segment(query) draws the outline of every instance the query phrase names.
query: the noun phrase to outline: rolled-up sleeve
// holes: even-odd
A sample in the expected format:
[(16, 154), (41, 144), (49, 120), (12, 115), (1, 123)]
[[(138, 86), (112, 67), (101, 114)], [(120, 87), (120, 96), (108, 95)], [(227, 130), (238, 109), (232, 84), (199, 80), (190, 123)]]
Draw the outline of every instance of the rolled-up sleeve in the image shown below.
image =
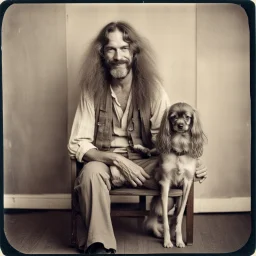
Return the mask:
[(170, 101), (168, 96), (166, 92), (163, 87), (160, 86), (160, 87), (157, 93), (154, 98), (151, 102), (151, 120), (150, 118), (151, 128), (152, 142), (155, 143), (155, 139), (157, 134), (159, 131), (162, 118), (165, 111), (170, 105)]
[(68, 149), (70, 157), (75, 158), (80, 162), (83, 162), (82, 158), (87, 151), (93, 148), (96, 148), (92, 143), (94, 139), (95, 119), (95, 114), (94, 105), (91, 99), (85, 96), (87, 95), (82, 94), (80, 98), (79, 104), (78, 104), (74, 119), (71, 131), (71, 133), (68, 145)]

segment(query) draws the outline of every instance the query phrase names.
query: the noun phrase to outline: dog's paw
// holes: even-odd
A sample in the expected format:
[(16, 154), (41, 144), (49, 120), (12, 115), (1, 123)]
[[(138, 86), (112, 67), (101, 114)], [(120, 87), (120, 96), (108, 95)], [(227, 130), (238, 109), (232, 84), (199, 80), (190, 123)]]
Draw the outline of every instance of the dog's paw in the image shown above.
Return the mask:
[(184, 244), (183, 240), (178, 240), (180, 241), (176, 241), (176, 246), (179, 248), (184, 248), (185, 246), (185, 242)]
[(147, 148), (142, 146), (143, 145), (134, 145), (133, 147), (136, 152), (140, 152), (150, 157), (151, 156), (150, 149)]
[(164, 242), (164, 247), (167, 248), (172, 248), (173, 246), (173, 245), (170, 239), (169, 239), (165, 241)]

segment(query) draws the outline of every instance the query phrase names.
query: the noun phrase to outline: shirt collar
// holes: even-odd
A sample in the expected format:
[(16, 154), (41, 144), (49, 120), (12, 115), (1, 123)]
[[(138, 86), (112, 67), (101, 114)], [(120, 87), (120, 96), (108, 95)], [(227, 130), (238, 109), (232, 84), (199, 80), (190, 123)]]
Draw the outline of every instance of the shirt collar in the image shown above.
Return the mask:
[[(111, 85), (110, 84), (110, 89), (112, 98), (114, 99), (117, 105), (121, 107), (120, 103), (119, 103), (116, 95)], [(131, 98), (131, 90), (130, 92), (128, 102), (128, 104), (130, 104)]]

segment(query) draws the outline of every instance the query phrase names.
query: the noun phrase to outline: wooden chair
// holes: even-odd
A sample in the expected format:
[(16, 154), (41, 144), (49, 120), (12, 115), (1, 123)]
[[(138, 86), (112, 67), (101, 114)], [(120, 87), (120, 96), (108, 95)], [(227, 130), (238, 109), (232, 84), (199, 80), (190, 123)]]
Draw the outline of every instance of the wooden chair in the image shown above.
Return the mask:
[[(140, 217), (148, 215), (148, 211), (146, 209), (146, 196), (152, 196), (159, 195), (159, 191), (157, 190), (144, 189), (122, 188), (118, 188), (110, 191), (110, 195), (121, 196), (139, 196), (139, 202), (138, 206), (139, 206), (137, 210), (111, 210), (111, 216), (134, 217)], [(75, 180), (84, 165), (80, 163), (73, 159), (71, 159), (71, 188), (72, 190), (71, 194), (72, 198), (71, 203), (72, 214), (71, 231), (71, 246), (76, 248), (77, 244), (77, 215), (79, 213), (75, 206), (76, 199), (76, 195), (74, 191), (74, 184)], [(194, 200), (194, 184), (192, 184), (186, 207), (186, 245), (193, 245), (193, 222)], [(182, 189), (171, 189), (169, 193), (169, 197), (175, 197), (182, 196)]]

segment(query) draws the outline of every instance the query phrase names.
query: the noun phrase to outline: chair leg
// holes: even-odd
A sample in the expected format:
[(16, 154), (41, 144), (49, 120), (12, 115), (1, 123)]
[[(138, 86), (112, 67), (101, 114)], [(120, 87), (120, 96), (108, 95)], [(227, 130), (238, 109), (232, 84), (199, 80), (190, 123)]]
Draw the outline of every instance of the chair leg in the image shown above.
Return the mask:
[(72, 247), (76, 247), (77, 245), (77, 213), (75, 209), (75, 204), (74, 202), (75, 198), (74, 200), (75, 195), (72, 195), (72, 203), (71, 208), (72, 206), (71, 215), (71, 219), (72, 217), (71, 224), (71, 245)]
[[(146, 211), (146, 196), (139, 196), (139, 210), (144, 211)], [(137, 223), (138, 227), (140, 227), (141, 228), (143, 224), (144, 218), (142, 218), (143, 216), (139, 217), (138, 216)]]
[(194, 218), (193, 220), (194, 208), (194, 183), (192, 183), (190, 192), (188, 198), (187, 202), (186, 217), (186, 231), (187, 245), (192, 245), (193, 243), (193, 224)]
[(146, 196), (139, 196), (139, 206), (140, 210), (141, 210), (145, 211), (146, 209)]

